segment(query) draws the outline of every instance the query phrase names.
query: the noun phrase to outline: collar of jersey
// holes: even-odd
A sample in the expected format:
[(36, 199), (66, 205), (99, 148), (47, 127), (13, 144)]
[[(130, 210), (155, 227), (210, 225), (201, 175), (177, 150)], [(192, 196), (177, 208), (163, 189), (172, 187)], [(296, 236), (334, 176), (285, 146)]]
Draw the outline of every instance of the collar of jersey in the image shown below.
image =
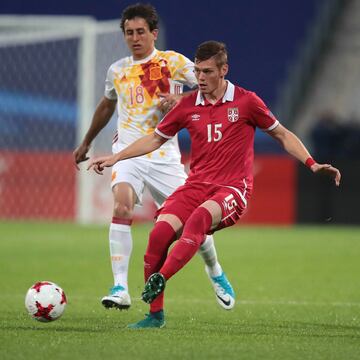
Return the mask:
[(158, 49), (154, 48), (153, 52), (148, 56), (145, 58), (138, 60), (134, 60), (133, 56), (131, 56), (132, 64), (142, 64), (147, 62), (153, 58), (156, 54)]
[[(235, 86), (228, 80), (226, 80), (227, 82), (227, 88), (224, 95), (222, 99), (222, 103), (224, 103), (227, 101), (233, 101), (234, 99)], [(198, 91), (196, 100), (195, 105), (196, 106), (200, 105), (205, 106), (205, 99), (201, 93), (202, 92)]]

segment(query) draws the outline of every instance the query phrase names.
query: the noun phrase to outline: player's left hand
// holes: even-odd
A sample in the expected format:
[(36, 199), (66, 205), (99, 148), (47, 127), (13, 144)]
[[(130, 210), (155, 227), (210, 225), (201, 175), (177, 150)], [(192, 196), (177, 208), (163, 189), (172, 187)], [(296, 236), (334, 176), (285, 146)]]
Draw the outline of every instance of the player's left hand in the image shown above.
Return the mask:
[(311, 166), (311, 169), (314, 173), (321, 174), (328, 176), (334, 179), (336, 186), (338, 186), (340, 185), (341, 175), (340, 171), (336, 168), (329, 164), (320, 164), (316, 163)]
[(97, 157), (95, 158), (90, 160), (90, 162), (87, 168), (87, 170), (89, 170), (93, 169), (97, 174), (102, 175), (105, 167), (110, 167), (114, 165), (117, 161), (114, 155), (111, 155), (107, 156)]
[(162, 99), (159, 104), (158, 106), (161, 111), (165, 114), (171, 110), (180, 100), (182, 97), (181, 95), (177, 95), (168, 93), (158, 93), (157, 95)]

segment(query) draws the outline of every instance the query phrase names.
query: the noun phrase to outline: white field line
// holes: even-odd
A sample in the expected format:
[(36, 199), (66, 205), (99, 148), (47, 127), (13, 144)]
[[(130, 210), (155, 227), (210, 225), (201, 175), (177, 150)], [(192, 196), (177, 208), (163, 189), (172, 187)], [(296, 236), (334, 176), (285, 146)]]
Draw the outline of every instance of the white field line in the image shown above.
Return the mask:
[(239, 300), (238, 303), (246, 305), (284, 305), (307, 306), (329, 306), (352, 307), (358, 307), (360, 306), (360, 302), (315, 302), (307, 301), (285, 300), (280, 300), (276, 301), (268, 300)]
[[(280, 306), (284, 305), (299, 306), (318, 306), (320, 307), (324, 306), (343, 307), (360, 307), (360, 302), (317, 302), (307, 301), (285, 300), (237, 300), (236, 303), (240, 305), (259, 305)], [(180, 302), (178, 301), (189, 303), (187, 302), (194, 303), (205, 303), (214, 302), (213, 299), (180, 299), (182, 300), (176, 299), (171, 299), (167, 298), (165, 302)], [(134, 300), (141, 300), (139, 297)]]
[[(351, 302), (335, 301), (329, 302), (321, 301), (323, 302), (309, 301), (285, 300), (252, 300), (238, 300), (235, 302), (239, 305), (259, 305), (280, 306), (284, 305), (289, 306), (316, 306), (323, 307), (321, 306), (344, 307), (360, 307), (360, 302)], [(175, 302), (190, 303), (212, 303), (215, 301), (212, 297), (207, 299), (203, 299), (190, 297), (185, 299), (180, 297), (172, 298), (167, 297), (166, 301), (171, 303)], [(77, 300), (81, 301), (85, 299), (89, 299), (89, 296), (72, 296), (67, 294), (68, 299), (72, 302)], [(25, 297), (24, 295), (16, 294), (0, 294), (0, 299), (7, 299), (17, 297)], [(137, 297), (132, 297), (132, 301), (138, 302), (142, 302), (141, 298)], [(95, 296), (93, 299), (95, 300)]]

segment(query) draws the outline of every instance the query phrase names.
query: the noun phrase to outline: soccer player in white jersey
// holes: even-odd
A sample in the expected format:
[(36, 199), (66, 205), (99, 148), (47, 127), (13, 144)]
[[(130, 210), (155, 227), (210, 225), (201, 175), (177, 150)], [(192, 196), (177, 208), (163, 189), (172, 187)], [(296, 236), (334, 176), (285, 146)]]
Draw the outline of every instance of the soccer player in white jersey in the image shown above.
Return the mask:
[[(88, 159), (87, 154), (93, 140), (108, 123), (117, 107), (118, 117), (117, 131), (113, 143), (113, 152), (117, 153), (137, 139), (153, 132), (162, 116), (179, 100), (184, 84), (193, 89), (197, 84), (193, 69), (193, 63), (184, 56), (173, 51), (158, 51), (155, 47), (158, 31), (158, 17), (155, 9), (151, 5), (138, 4), (127, 7), (122, 13), (121, 26), (125, 40), (132, 55), (121, 59), (110, 66), (105, 83), (105, 94), (97, 106), (89, 129), (80, 145), (74, 152), (74, 159), (76, 164)], [(141, 204), (144, 187), (148, 188), (157, 206), (161, 205), (166, 198), (185, 182), (186, 176), (180, 157), (177, 139), (168, 142), (160, 149), (142, 157), (117, 163), (112, 169), (112, 180), (111, 184), (114, 202), (113, 216), (109, 233), (110, 251), (114, 285), (107, 296), (103, 297), (101, 301), (104, 307), (109, 308), (127, 309), (132, 305), (128, 289), (128, 269), (132, 246), (131, 226), (135, 204)], [(212, 237), (208, 236), (199, 251), (205, 263), (205, 269), (212, 283), (218, 303), (225, 309), (232, 309), (235, 303), (235, 294), (218, 261)]]

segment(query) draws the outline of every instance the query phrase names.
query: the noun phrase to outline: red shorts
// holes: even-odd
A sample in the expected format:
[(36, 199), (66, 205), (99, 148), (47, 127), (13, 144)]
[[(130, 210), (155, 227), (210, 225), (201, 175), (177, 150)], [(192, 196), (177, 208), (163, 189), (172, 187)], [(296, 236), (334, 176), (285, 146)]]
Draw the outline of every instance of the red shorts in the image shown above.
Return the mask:
[(246, 192), (242, 193), (239, 189), (207, 183), (194, 182), (190, 183), (187, 182), (173, 193), (156, 212), (156, 218), (161, 214), (171, 214), (177, 216), (181, 221), (184, 224), (196, 208), (208, 200), (212, 200), (219, 204), (222, 210), (222, 218), (216, 229), (213, 230), (209, 233), (212, 233), (223, 228), (231, 226), (236, 223), (245, 210), (247, 201), (249, 196)]

